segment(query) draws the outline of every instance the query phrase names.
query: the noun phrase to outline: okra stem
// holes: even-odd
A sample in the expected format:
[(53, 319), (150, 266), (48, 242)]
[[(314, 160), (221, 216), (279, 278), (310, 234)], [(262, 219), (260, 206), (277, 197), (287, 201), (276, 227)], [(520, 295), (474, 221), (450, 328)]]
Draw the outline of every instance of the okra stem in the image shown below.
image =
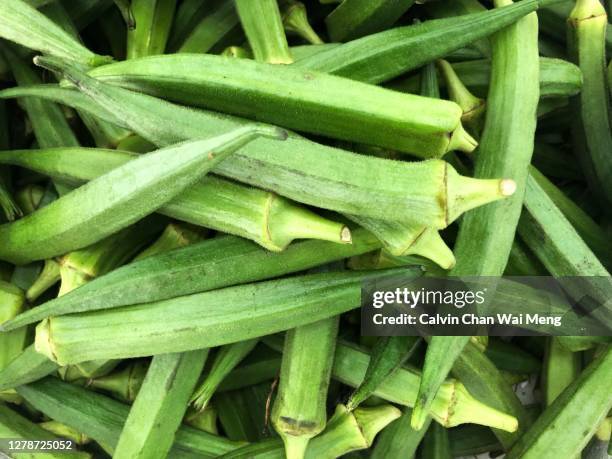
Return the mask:
[(29, 302), (32, 303), (42, 294), (54, 285), (61, 279), (60, 270), (60, 266), (54, 259), (44, 260), (44, 266), (39, 276), (26, 292), (26, 297)]
[(308, 20), (306, 8), (302, 2), (293, 0), (289, 0), (285, 8), (282, 13), (282, 18), (285, 31), (299, 35), (308, 42), (314, 45), (323, 44), (322, 40), (312, 28)]

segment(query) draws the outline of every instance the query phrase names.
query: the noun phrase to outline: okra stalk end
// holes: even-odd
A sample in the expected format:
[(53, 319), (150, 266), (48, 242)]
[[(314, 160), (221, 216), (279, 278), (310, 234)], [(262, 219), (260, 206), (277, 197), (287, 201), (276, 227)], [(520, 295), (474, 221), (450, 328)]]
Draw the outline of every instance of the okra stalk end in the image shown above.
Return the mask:
[(54, 259), (45, 260), (43, 269), (41, 273), (35, 281), (26, 292), (26, 299), (30, 302), (35, 301), (40, 295), (46, 291), (60, 280), (60, 266)]
[(285, 433), (284, 432), (281, 436), (284, 442), (286, 458), (289, 459), (304, 459), (306, 450), (311, 437), (301, 435), (299, 436), (295, 436)]
[(389, 424), (401, 416), (401, 411), (392, 405), (385, 404), (380, 406), (372, 407), (359, 407), (354, 410), (353, 414), (360, 428), (368, 447), (372, 445), (377, 434)]
[(447, 165), (446, 179), (447, 183), (446, 223), (450, 224), (465, 212), (474, 208), (511, 196), (516, 192), (517, 186), (515, 181), (511, 179), (479, 179), (462, 176), (455, 171), (450, 165)]
[(465, 129), (461, 123), (460, 123), (456, 129), (452, 132), (450, 140), (447, 151), (461, 151), (465, 153), (470, 153), (474, 151), (477, 147), (478, 143)]
[(606, 18), (607, 16), (605, 8), (599, 0), (576, 0), (575, 5), (569, 16), (568, 21), (570, 24), (591, 19), (600, 18)]
[(284, 30), (297, 34), (312, 44), (323, 44), (323, 41), (312, 28), (308, 20), (306, 8), (302, 2), (291, 2), (284, 12), (283, 19)]
[(449, 248), (436, 229), (427, 227), (421, 234), (412, 245), (409, 250), (409, 254), (419, 255), (431, 260), (442, 268), (447, 270), (453, 268), (456, 262), (455, 257), (451, 249)]
[(51, 322), (52, 318), (47, 318), (40, 322), (36, 327), (35, 340), (34, 345), (36, 352), (44, 355), (50, 360), (55, 362), (61, 365), (66, 363), (60, 361), (57, 357), (51, 337)]

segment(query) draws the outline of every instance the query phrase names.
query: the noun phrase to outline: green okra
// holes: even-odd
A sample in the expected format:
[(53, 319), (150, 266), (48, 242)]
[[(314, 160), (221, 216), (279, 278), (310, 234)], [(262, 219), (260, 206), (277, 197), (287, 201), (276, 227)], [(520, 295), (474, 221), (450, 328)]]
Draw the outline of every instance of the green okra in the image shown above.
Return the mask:
[(257, 344), (257, 339), (241, 341), (224, 346), (220, 348), (215, 356), (212, 367), (202, 383), (191, 396), (190, 401), (196, 410), (201, 411), (206, 409), (212, 397), (225, 377), (250, 353)]
[(593, 253), (536, 180), (531, 175), (527, 182), (527, 191), (525, 195), (524, 209), (518, 229), (520, 236), (551, 274), (556, 277), (576, 276), (562, 284), (570, 295), (578, 295), (577, 299), (581, 299), (586, 293), (600, 306), (591, 311), (591, 316), (599, 321), (605, 327), (612, 328), (612, 306), (610, 299), (612, 284), (609, 273)]
[(177, 0), (132, 0), (131, 5), (131, 9), (135, 22), (135, 27), (129, 28), (127, 36), (127, 58), (131, 59), (150, 55), (163, 54), (166, 48), (166, 44), (168, 39), (173, 21)]
[(484, 353), (495, 365), (500, 370), (523, 374), (533, 374), (538, 373), (541, 369), (541, 365), (540, 360), (534, 357), (514, 344), (498, 339), (491, 338)]
[(62, 367), (58, 369), (58, 375), (64, 380), (70, 382), (85, 379), (92, 382), (97, 380), (99, 378), (105, 377), (115, 369), (119, 365), (120, 361), (118, 360), (95, 360), (93, 361), (83, 362), (79, 364)]
[(506, 27), (537, 8), (537, 0), (523, 0), (507, 7), (451, 18), (428, 21), (415, 25), (396, 28), (361, 38), (301, 60), (293, 65), (312, 70), (322, 71), (369, 83), (382, 83), (434, 60), (440, 58), (477, 40), (486, 37)]
[(565, 348), (562, 344), (557, 341), (556, 337), (548, 337), (547, 344), (542, 375), (543, 384), (544, 400), (546, 406), (550, 406), (557, 397), (579, 376), (581, 368), (580, 355)]
[(233, 285), (267, 279), (301, 271), (379, 248), (380, 244), (376, 238), (363, 230), (358, 230), (353, 235), (352, 245), (344, 245), (320, 241), (304, 241), (289, 246), (284, 252), (272, 254), (247, 240), (231, 236), (211, 239), (177, 250), (147, 258), (120, 268), (87, 284), (68, 294), (22, 314), (8, 326), (3, 324), (6, 331), (53, 316), (145, 303), (227, 287)]
[(424, 459), (452, 459), (450, 444), (447, 431), (448, 430), (437, 423), (433, 423), (428, 429), (423, 440), (423, 444), (421, 456)]
[(69, 439), (73, 441), (78, 445), (83, 445), (88, 443), (92, 440), (85, 435), (63, 424), (56, 421), (47, 421), (37, 424), (47, 431), (58, 436), (59, 437)]
[[(377, 433), (400, 415), (400, 411), (390, 405), (383, 405), (379, 407), (367, 408), (359, 408), (351, 413), (342, 405), (337, 405), (334, 415), (330, 419), (324, 432), (313, 438), (306, 449), (305, 458), (310, 459), (331, 459), (342, 456), (352, 451), (369, 448), (373, 443)], [(285, 457), (282, 442), (278, 440), (267, 440), (237, 449), (222, 456), (225, 459), (281, 459)]]
[[(23, 264), (29, 261), (51, 257), (92, 244), (138, 220), (162, 205), (170, 201), (242, 145), (261, 135), (280, 137), (278, 130), (248, 126), (237, 131), (208, 140), (189, 142), (157, 151), (136, 159), (83, 186), (44, 208), (16, 222), (0, 226), (0, 236), (11, 239), (12, 245), (0, 247), (0, 258)], [(107, 223), (103, 226), (97, 223), (102, 220)]]
[(513, 389), (493, 363), (486, 356), (483, 352), (471, 343), (467, 344), (453, 365), (453, 375), (461, 380), (473, 396), (485, 403), (490, 407), (507, 413), (518, 420), (518, 429), (513, 432), (497, 429), (492, 430), (506, 450), (526, 431), (530, 421), (527, 411), (518, 398)]
[[(192, 350), (220, 345), (274, 333), (327, 318), (360, 306), (360, 284), (365, 280), (401, 272), (408, 277), (421, 276), (421, 269), (400, 268), (396, 270), (308, 275), (246, 285), (179, 297), (163, 301), (83, 314), (73, 314), (45, 319), (36, 329), (36, 350), (63, 365), (98, 359), (126, 358)], [(245, 323), (249, 324), (248, 330), (243, 327)], [(229, 310), (226, 304), (233, 304)]]
[[(0, 436), (4, 439), (31, 441), (57, 441), (61, 439), (45, 429), (2, 404), (0, 404)], [(15, 455), (14, 451), (9, 451), (9, 441), (4, 441), (0, 448), (0, 452), (12, 455), (7, 457), (27, 457), (33, 459), (60, 459), (64, 458), (71, 459), (84, 459), (93, 457), (89, 454), (84, 452), (72, 451), (52, 451), (23, 453), (19, 453)]]
[[(282, 12), (282, 20), (285, 31), (291, 33), (298, 35), (313, 45), (323, 44), (322, 40), (313, 29), (308, 21), (307, 11), (305, 5), (301, 2), (293, 0), (288, 0)], [(290, 49), (290, 54), (293, 54), (291, 48)]]
[(44, 265), (42, 270), (34, 283), (30, 286), (26, 292), (26, 298), (31, 304), (41, 295), (61, 280), (60, 264), (53, 259), (44, 260)]
[[(216, 173), (263, 188), (270, 189), (297, 201), (350, 214), (364, 215), (384, 219), (392, 215), (409, 222), (417, 221), (438, 228), (445, 227), (465, 211), (512, 194), (514, 190), (514, 182), (505, 179), (477, 180), (461, 176), (443, 161), (430, 161), (418, 163), (397, 162), (353, 154), (307, 141), (301, 137), (290, 135), (286, 142), (271, 144), (263, 139), (252, 143), (243, 153), (239, 152), (217, 167)], [(127, 125), (143, 137), (159, 145), (171, 144), (186, 138), (200, 138), (213, 132), (225, 131), (243, 123), (231, 117), (221, 117), (167, 103), (146, 95), (103, 84), (76, 71), (67, 69), (79, 82), (79, 88), (95, 99), (96, 111), (121, 124)], [(82, 107), (92, 106), (92, 100), (73, 98), (70, 102), (78, 99)]]
[(291, 52), (293, 57), (296, 62), (314, 55), (323, 51), (332, 49), (341, 45), (337, 43), (324, 43), (326, 44), (310, 45), (304, 45), (294, 46), (290, 47)]
[(110, 49), (112, 57), (116, 60), (122, 60), (126, 58), (127, 50), (127, 27), (119, 11), (111, 9), (99, 19), (99, 25)]
[(136, 18), (134, 13), (134, 9), (131, 0), (113, 0), (116, 6), (120, 12), (128, 29), (132, 30), (136, 28)]
[(234, 58), (240, 58), (251, 59), (252, 55), (250, 51), (244, 48), (237, 46), (231, 46), (223, 50), (221, 54), (223, 56)]
[[(511, 251), (521, 211), (533, 146), (537, 118), (536, 114), (539, 97), (539, 63), (537, 14), (531, 13), (505, 29), (497, 33), (492, 41), (492, 61), (491, 84), (487, 101), (487, 110), (481, 142), (475, 163), (474, 172), (476, 177), (485, 178), (500, 174), (512, 176), (518, 191), (508, 200), (475, 210), (462, 219), (454, 250), (458, 262), (450, 274), (459, 276), (463, 275), (498, 276), (503, 274)], [(428, 409), (439, 386), (445, 378), (470, 337), (455, 337), (433, 336), (428, 346), (418, 398), (413, 411), (413, 428), (418, 429), (423, 425)], [(495, 7), (502, 8), (511, 5), (512, 0), (496, 0)]]
[(277, 377), (280, 372), (281, 357), (273, 354), (271, 355), (267, 354), (264, 356), (259, 356), (254, 360), (248, 359), (239, 366), (231, 371), (223, 380), (218, 387), (218, 393), (234, 390), (272, 380)]
[(204, 234), (200, 229), (191, 227), (187, 225), (176, 223), (169, 223), (166, 227), (163, 232), (156, 241), (138, 254), (132, 261), (140, 260), (154, 255), (190, 245), (203, 239)]
[[(68, 3), (70, 7), (69, 10), (71, 17), (78, 29), (81, 30), (85, 28), (113, 5), (113, 0), (80, 0), (77, 2), (72, 2)], [(61, 0), (64, 4), (68, 2), (68, 0)]]
[(503, 449), (501, 445), (490, 429), (475, 425), (464, 425), (453, 429), (449, 429), (448, 433), (451, 450), (453, 457), (476, 455), (496, 451), (502, 451)]
[(572, 106), (575, 113), (581, 115), (572, 121), (572, 132), (576, 151), (589, 185), (601, 193), (608, 202), (612, 202), (612, 160), (609, 155), (612, 150), (612, 134), (610, 127), (609, 111), (610, 107), (606, 76), (606, 53), (604, 42), (608, 21), (604, 6), (597, 0), (578, 0), (568, 19), (568, 44), (570, 56), (581, 69), (583, 76), (583, 84), (581, 93), (573, 99)]
[(188, 400), (196, 384), (208, 354), (208, 349), (176, 354), (164, 354), (153, 357), (142, 386), (131, 408), (123, 428), (113, 455), (114, 458), (137, 458), (164, 457), (169, 453), (173, 443), (175, 434), (180, 425), (188, 405)]
[[(240, 390), (222, 393), (215, 396), (214, 402), (219, 410), (219, 421), (224, 433), (230, 440), (237, 441), (242, 441), (255, 442), (265, 438), (265, 433), (263, 428), (258, 428), (257, 415), (263, 418), (266, 414), (258, 406), (256, 410), (250, 411), (249, 406), (248, 399), (260, 391), (260, 385), (243, 388), (244, 389)], [(264, 387), (268, 394), (271, 390), (271, 385), (267, 382)]]
[(293, 62), (284, 29), (282, 19), (277, 0), (236, 0), (235, 4), (241, 23), (249, 42), (250, 46), (257, 61), (273, 64), (289, 64)]
[(325, 21), (329, 35), (332, 41), (336, 42), (347, 41), (357, 38), (375, 33), (390, 27), (411, 7), (414, 2), (413, 0), (394, 0), (390, 1), (382, 0), (345, 0), (326, 17)]
[[(546, 99), (541, 104), (553, 98), (572, 96), (580, 92), (582, 85), (582, 75), (579, 67), (572, 63), (560, 59), (539, 57), (540, 67), (539, 77), (540, 85), (540, 97)], [(491, 60), (474, 59), (464, 61), (452, 63), (452, 68), (464, 85), (478, 97), (486, 97), (490, 85), (492, 68)], [(401, 78), (388, 84), (387, 87), (397, 90), (414, 93), (418, 92), (419, 79), (417, 75), (406, 78)], [(441, 85), (446, 87), (446, 82), (442, 80)]]
[(612, 342), (612, 338), (605, 336), (559, 336), (555, 339), (566, 349), (572, 352), (578, 352), (587, 350), (591, 349), (595, 347), (599, 344), (604, 344)]
[(438, 157), (451, 150), (471, 152), (477, 144), (463, 129), (461, 123), (461, 109), (453, 102), (394, 92), (379, 87), (290, 66), (280, 68), (243, 59), (229, 60), (221, 56), (194, 54), (178, 54), (152, 57), (119, 63), (92, 71), (91, 75), (103, 81), (170, 99), (175, 102), (186, 103), (283, 126), (300, 131), (376, 145), (414, 154), (423, 158)]
[(413, 430), (410, 424), (412, 413), (411, 408), (406, 408), (401, 417), (393, 422), (385, 429), (380, 434), (372, 452), (371, 459), (394, 459), (413, 458), (421, 442), (431, 423), (431, 418), (430, 416), (421, 430)]
[[(15, 218), (23, 216), (23, 212), (17, 203), (15, 198), (11, 195), (10, 178), (10, 171), (5, 168), (0, 168), (0, 207), (4, 213), (4, 215), (8, 221), (13, 221)], [(9, 147), (8, 120), (4, 102), (0, 102), (0, 149), (8, 149)]]
[(20, 354), (14, 357), (3, 370), (0, 371), (0, 391), (4, 391), (9, 389), (13, 389), (24, 384), (27, 384), (42, 378), (52, 373), (58, 369), (58, 365), (43, 355), (35, 351), (33, 344), (24, 349)]
[[(75, 385), (63, 382), (56, 378), (46, 378), (33, 383), (19, 387), (18, 391), (29, 403), (49, 417), (81, 432), (96, 441), (108, 446), (110, 450), (114, 451), (124, 425), (129, 413), (129, 406), (105, 396)], [(225, 438), (216, 436), (187, 426), (182, 426), (178, 429), (170, 455), (177, 458), (214, 457), (228, 452), (241, 446), (241, 442), (233, 442)]]
[(572, 163), (573, 157), (563, 149), (553, 145), (536, 141), (532, 163), (533, 167), (540, 171), (544, 176), (556, 179), (585, 180), (580, 170), (568, 167), (568, 164)]
[[(486, 11), (486, 7), (481, 4), (478, 0), (456, 0), (451, 2), (427, 2), (425, 8), (426, 12), (433, 18), (437, 19), (461, 16), (470, 14), (479, 13)], [(489, 42), (486, 38), (482, 38), (470, 44), (479, 51), (482, 55), (487, 57), (491, 55), (491, 47)]]
[(100, 377), (95, 377), (88, 382), (88, 387), (99, 389), (109, 392), (114, 396), (123, 401), (128, 402), (132, 402), (136, 399), (140, 389), (142, 386), (149, 366), (147, 361), (137, 361), (120, 370)]
[(0, 5), (0, 36), (21, 45), (53, 56), (78, 62), (87, 66), (96, 66), (110, 61), (112, 59), (91, 52), (77, 41), (68, 33), (45, 16), (22, 0), (11, 0)]
[(176, 43), (177, 52), (182, 53), (205, 53), (210, 51), (214, 46), (239, 25), (240, 21), (233, 0), (214, 0), (209, 6), (211, 11), (199, 21), (182, 41)]
[(358, 406), (369, 397), (371, 396), (384, 380), (407, 361), (417, 348), (420, 341), (417, 337), (407, 336), (390, 336), (388, 337), (379, 337), (371, 352), (371, 358), (363, 381), (359, 387), (351, 394), (347, 403), (347, 409), (352, 410)]
[[(0, 323), (3, 323), (13, 318), (26, 308), (25, 294), (20, 288), (8, 282), (0, 281)], [(28, 336), (27, 329), (23, 328), (7, 332), (0, 333), (0, 370), (4, 370), (24, 349), (27, 345)]]
[(219, 434), (217, 426), (217, 420), (218, 416), (217, 411), (212, 405), (208, 405), (207, 408), (201, 411), (197, 410), (192, 407), (188, 409), (183, 420), (184, 423), (198, 429), (215, 435)]
[(576, 380), (565, 389), (557, 398), (541, 415), (532, 426), (507, 454), (507, 459), (514, 459), (518, 458), (527, 459), (535, 458), (542, 459), (562, 457), (574, 457), (580, 453), (593, 435), (612, 407), (612, 392), (606, 389), (608, 383), (612, 378), (612, 347), (608, 346), (606, 350), (585, 369)]
[(339, 317), (332, 317), (321, 321), (297, 327), (286, 332), (278, 391), (271, 413), (271, 423), (284, 441), (287, 459), (300, 459), (304, 457), (310, 440), (324, 430), (327, 419), (326, 404), (338, 330)]
[(173, 23), (167, 45), (167, 49), (171, 52), (175, 52), (179, 45), (184, 41), (187, 36), (203, 18), (209, 10), (211, 5), (207, 2), (205, 3), (200, 0), (186, 0), (177, 5), (176, 11), (173, 19)]
[[(342, 224), (327, 220), (275, 194), (241, 185), (214, 177), (206, 177), (156, 211), (167, 216), (198, 225), (251, 239), (272, 251), (281, 251), (296, 238), (309, 238), (330, 240), (348, 244), (351, 240), (350, 230)], [(77, 185), (100, 176), (138, 157), (127, 152), (89, 149), (56, 149), (34, 153), (32, 150), (26, 151), (3, 152), (0, 156), (0, 163), (4, 162), (32, 169), (71, 184)]]
[(406, 224), (390, 221), (386, 221), (353, 215), (349, 215), (349, 218), (375, 235), (384, 245), (387, 251), (393, 256), (400, 257), (411, 255), (418, 255), (433, 261), (444, 269), (451, 269), (455, 263), (455, 258), (451, 250), (446, 244), (436, 229), (416, 224)]

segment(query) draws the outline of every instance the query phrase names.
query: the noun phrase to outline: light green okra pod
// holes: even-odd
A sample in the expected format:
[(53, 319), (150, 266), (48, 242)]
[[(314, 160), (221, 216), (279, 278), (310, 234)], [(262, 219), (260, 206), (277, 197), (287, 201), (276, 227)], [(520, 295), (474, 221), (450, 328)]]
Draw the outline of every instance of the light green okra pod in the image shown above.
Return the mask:
[(544, 399), (546, 406), (550, 406), (557, 397), (577, 378), (580, 373), (580, 355), (565, 348), (562, 344), (557, 341), (556, 337), (549, 337), (548, 339), (542, 376), (544, 392)]
[(306, 454), (308, 443), (325, 428), (327, 415), (326, 404), (338, 329), (339, 317), (332, 317), (312, 324), (300, 326), (288, 331), (285, 336), (285, 340), (278, 392), (271, 413), (271, 422), (283, 440), (287, 459), (302, 459)]
[(163, 54), (164, 53), (172, 24), (177, 0), (131, 0), (131, 9), (135, 22), (135, 27), (128, 30), (127, 41), (127, 58), (131, 59), (149, 55)]

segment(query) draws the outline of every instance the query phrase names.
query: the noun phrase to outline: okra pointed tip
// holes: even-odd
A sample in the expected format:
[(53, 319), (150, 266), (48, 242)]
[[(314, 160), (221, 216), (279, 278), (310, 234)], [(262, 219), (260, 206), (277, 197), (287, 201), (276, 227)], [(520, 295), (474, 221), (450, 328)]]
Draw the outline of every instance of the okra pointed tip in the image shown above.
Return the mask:
[(423, 403), (417, 401), (417, 402), (413, 409), (411, 417), (411, 426), (413, 430), (420, 431), (423, 427), (427, 419), (427, 413), (425, 412)]
[(511, 196), (516, 192), (517, 186), (516, 182), (514, 180), (510, 179), (503, 179), (500, 183), (500, 192), (502, 196), (507, 197)]
[(50, 319), (44, 319), (41, 323), (37, 325), (36, 329), (34, 347), (37, 352), (44, 355), (51, 360), (55, 362), (58, 362), (53, 346), (51, 332), (51, 326)]

